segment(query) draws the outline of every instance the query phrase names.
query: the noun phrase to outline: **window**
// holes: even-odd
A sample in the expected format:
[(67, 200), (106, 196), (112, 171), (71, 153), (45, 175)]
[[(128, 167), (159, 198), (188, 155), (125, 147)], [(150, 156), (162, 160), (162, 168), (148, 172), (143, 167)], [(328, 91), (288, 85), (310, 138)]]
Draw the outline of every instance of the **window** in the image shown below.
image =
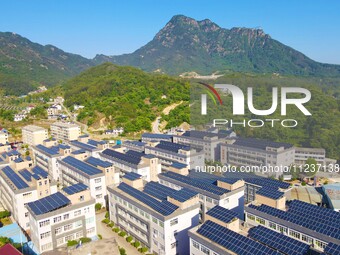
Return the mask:
[(95, 187), (95, 190), (98, 191), (102, 190), (102, 186), (97, 186), (99, 187)]
[(74, 215), (75, 217), (81, 215), (81, 210), (78, 210), (74, 212)]
[(56, 235), (62, 233), (62, 229), (63, 228), (59, 227), (55, 229), (55, 233)]
[[(47, 220), (39, 222), (39, 226), (41, 227), (48, 226), (50, 224), (50, 220)], [(25, 216), (26, 218), (26, 213)]]
[(199, 243), (193, 240), (192, 239), (192, 244), (194, 248), (199, 249), (200, 247)]
[(90, 212), (89, 207), (85, 207), (87, 208), (84, 208), (84, 214), (86, 214)]
[(311, 244), (313, 240), (312, 238), (305, 235), (302, 235), (302, 239), (303, 241), (308, 243)]
[(164, 227), (164, 223), (161, 221), (159, 221), (159, 227), (160, 225), (163, 229)]
[(64, 220), (70, 219), (69, 218), (69, 214), (65, 214), (64, 216)]
[(323, 249), (327, 246), (327, 244), (318, 240), (315, 240), (315, 244), (319, 247)]
[(59, 238), (58, 240), (57, 238), (57, 246), (62, 245), (64, 242), (63, 238)]
[(75, 222), (75, 228), (81, 227), (82, 225), (82, 220), (78, 220), (80, 221)]
[(101, 178), (97, 178), (96, 180), (95, 178), (95, 183), (100, 183), (101, 182)]
[(250, 220), (255, 221), (255, 216), (251, 214), (247, 213), (247, 218)]
[(282, 233), (287, 233), (287, 228), (282, 226), (278, 225), (278, 230)]
[(95, 230), (94, 226), (93, 228), (87, 229), (87, 234), (90, 234), (94, 232)]
[(65, 237), (65, 242), (70, 241), (68, 240), (73, 240), (74, 239), (74, 235), (72, 234), (73, 235), (69, 235)]
[(289, 235), (297, 239), (300, 239), (300, 233), (290, 229), (289, 231)]
[(271, 222), (269, 222), (269, 227), (275, 230), (276, 230), (276, 224)]
[(29, 213), (28, 215), (28, 212), (25, 212), (25, 217), (28, 217)]
[(64, 231), (68, 231), (72, 229), (73, 228), (73, 224), (69, 224), (64, 226)]
[(60, 222), (62, 218), (60, 217), (62, 216), (57, 216), (59, 217), (56, 217), (52, 220), (54, 220), (54, 223)]
[(41, 246), (41, 250), (44, 251), (45, 251), (52, 248), (52, 243), (51, 242), (46, 244), (45, 244)]
[(264, 225), (265, 225), (265, 220), (261, 218), (257, 217), (256, 216), (256, 221), (261, 224)]
[(83, 237), (83, 232), (81, 231), (77, 232), (75, 235), (76, 239), (78, 239), (82, 237)]
[(206, 247), (202, 245), (201, 246), (201, 251), (205, 254), (209, 255), (210, 254), (210, 250)]
[(158, 242), (154, 239), (153, 238), (153, 242), (156, 247), (158, 246)]
[(102, 194), (99, 194), (97, 195), (96, 196), (97, 199), (102, 198)]
[(152, 221), (157, 224), (158, 220), (156, 218), (152, 217)]
[(176, 218), (170, 221), (170, 226), (172, 226), (178, 224), (178, 218)]
[(47, 232), (40, 234), (40, 239), (42, 239), (50, 237), (51, 233), (50, 231), (48, 232)]

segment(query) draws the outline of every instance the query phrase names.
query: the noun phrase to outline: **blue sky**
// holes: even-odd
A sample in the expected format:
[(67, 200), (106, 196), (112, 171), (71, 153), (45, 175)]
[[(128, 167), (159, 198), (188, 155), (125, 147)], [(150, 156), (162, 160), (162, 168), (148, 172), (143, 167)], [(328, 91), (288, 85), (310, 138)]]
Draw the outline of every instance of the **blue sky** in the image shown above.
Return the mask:
[(29, 1), (21, 0), (5, 0), (1, 2), (0, 23), (0, 31), (6, 31), (15, 32), (35, 42), (43, 44), (52, 44), (66, 51), (79, 54), (91, 58), (98, 54), (114, 55), (132, 52), (145, 44), (170, 20), (173, 15), (182, 14), (200, 20), (208, 18), (224, 28), (239, 27), (261, 27), (274, 38), (302, 52), (313, 59), (321, 62), (334, 63), (340, 64), (340, 1), (302, 0), (297, 1), (289, 0), (268, 1), (216, 0), (130, 0), (121, 1), (115, 0), (33, 0)]

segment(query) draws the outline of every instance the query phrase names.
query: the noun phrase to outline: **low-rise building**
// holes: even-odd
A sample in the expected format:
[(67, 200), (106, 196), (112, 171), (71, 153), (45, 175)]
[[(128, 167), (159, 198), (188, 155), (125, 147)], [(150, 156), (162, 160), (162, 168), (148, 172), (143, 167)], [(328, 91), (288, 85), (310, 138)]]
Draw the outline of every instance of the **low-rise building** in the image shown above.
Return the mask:
[(41, 144), (43, 144), (43, 141), (47, 139), (48, 137), (48, 133), (47, 129), (38, 126), (32, 125), (28, 125), (22, 128), (22, 139), (24, 144), (27, 144), (31, 146)]
[(128, 150), (132, 150), (140, 152), (144, 152), (145, 151), (145, 147), (147, 144), (148, 143), (137, 141), (124, 141), (123, 146), (124, 147)]
[(308, 159), (315, 159), (317, 163), (317, 164), (321, 164), (323, 166), (325, 165), (326, 153), (325, 149), (321, 148), (311, 148), (295, 147), (295, 152), (294, 163), (298, 165), (304, 165)]
[(70, 141), (77, 140), (81, 133), (80, 125), (79, 127), (77, 124), (66, 122), (56, 122), (52, 124), (51, 124), (50, 128), (51, 132), (51, 135), (58, 140), (63, 140)]
[(105, 141), (97, 141), (90, 139), (88, 138), (90, 137), (84, 137), (77, 140), (71, 141), (68, 143), (74, 151), (79, 151), (77, 150), (85, 151), (88, 157), (89, 156), (99, 157), (99, 152), (100, 152), (108, 148), (109, 148), (109, 144)]
[(9, 142), (8, 138), (8, 134), (7, 130), (3, 129), (1, 129), (0, 132), (0, 144), (7, 144)]
[(97, 234), (96, 228), (95, 203), (95, 199), (92, 198), (88, 189), (79, 188), (77, 184), (73, 186), (46, 197), (27, 204), (27, 208), (29, 212), (29, 220), (31, 227), (31, 238), (34, 245), (39, 253), (47, 252), (66, 245), (69, 240), (77, 240), (82, 237), (87, 237), (92, 238)]
[(172, 135), (163, 134), (145, 133), (144, 133), (143, 132), (141, 141), (146, 143), (149, 142), (156, 142), (165, 141), (172, 142)]
[[(170, 189), (170, 191), (166, 187), (155, 182), (147, 183), (144, 189), (142, 179), (137, 177), (132, 173), (127, 173), (122, 182), (117, 186), (108, 186), (110, 219), (118, 226), (139, 241), (144, 246), (148, 247), (151, 253), (168, 255), (183, 254), (189, 254), (189, 247), (188, 230), (199, 224), (199, 219), (198, 214), (199, 208), (197, 192), (191, 190), (185, 189), (178, 191)], [(152, 187), (147, 185), (159, 184), (159, 187)]]
[(46, 171), (37, 166), (29, 169), (16, 170), (8, 165), (0, 170), (0, 194), (1, 202), (6, 209), (11, 212), (13, 217), (23, 229), (28, 230), (30, 229), (28, 213), (27, 209), (25, 207), (26, 204), (57, 192), (57, 183), (53, 181)]

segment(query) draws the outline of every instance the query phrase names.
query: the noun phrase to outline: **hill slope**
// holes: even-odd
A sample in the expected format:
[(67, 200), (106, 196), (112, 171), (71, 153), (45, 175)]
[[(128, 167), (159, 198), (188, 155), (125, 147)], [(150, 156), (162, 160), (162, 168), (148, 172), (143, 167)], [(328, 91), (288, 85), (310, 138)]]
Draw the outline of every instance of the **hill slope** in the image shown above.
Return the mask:
[(4, 88), (8, 94), (14, 94), (18, 95), (26, 93), (32, 90), (39, 85), (52, 85), (75, 75), (88, 68), (93, 65), (93, 62), (81, 56), (65, 52), (52, 45), (47, 45), (45, 46), (32, 42), (25, 38), (13, 33), (7, 32), (4, 33), (0, 32), (0, 87)]
[[(151, 126), (151, 122), (155, 120), (156, 116), (160, 115), (163, 109), (168, 105), (182, 101), (189, 102), (189, 83), (181, 80), (164, 75), (146, 73), (138, 69), (131, 67), (123, 67), (107, 63), (91, 68), (78, 76), (66, 82), (63, 87), (65, 91), (65, 104), (70, 107), (74, 104), (80, 104), (86, 106), (78, 116), (78, 120), (90, 125), (98, 123), (100, 119), (105, 118), (105, 122), (112, 126), (123, 126), (127, 132), (133, 132), (143, 130), (150, 130)], [(187, 116), (186, 120), (189, 121), (189, 113), (187, 110)]]
[(118, 56), (111, 56), (97, 55), (94, 60), (98, 63), (107, 62), (107, 61), (121, 65), (130, 65), (142, 68), (147, 71), (159, 71), (171, 74), (179, 74), (185, 72), (195, 71), (201, 74), (208, 74), (217, 71), (222, 71), (229, 70), (233, 71), (250, 72), (271, 73), (275, 72), (283, 74), (325, 76), (340, 76), (340, 65), (321, 64), (310, 59), (301, 53), (273, 39), (261, 29), (237, 28), (228, 29), (222, 28), (208, 19), (200, 21), (181, 15), (175, 15), (156, 35), (149, 43), (132, 53)]

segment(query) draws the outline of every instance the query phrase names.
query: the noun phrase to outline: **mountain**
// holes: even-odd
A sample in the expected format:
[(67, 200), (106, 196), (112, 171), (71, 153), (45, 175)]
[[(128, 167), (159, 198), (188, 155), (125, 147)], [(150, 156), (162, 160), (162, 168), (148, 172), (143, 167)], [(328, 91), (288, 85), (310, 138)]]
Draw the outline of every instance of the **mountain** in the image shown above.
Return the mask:
[(51, 45), (44, 46), (33, 42), (17, 34), (8, 32), (0, 32), (0, 87), (5, 89), (6, 93), (19, 95), (24, 94), (32, 90), (39, 85), (52, 85), (71, 77), (94, 65), (93, 61), (85, 58), (79, 55), (64, 52), (56, 47)]
[(119, 65), (129, 65), (139, 67), (147, 71), (155, 71), (178, 75), (184, 72), (189, 72), (193, 71), (203, 74), (209, 74), (216, 71), (234, 71), (243, 72), (276, 73), (292, 75), (335, 76), (340, 76), (340, 65), (323, 64), (314, 61), (297, 51), (273, 39), (261, 29), (239, 28), (226, 29), (219, 26), (208, 19), (197, 21), (191, 18), (181, 15), (175, 15), (156, 35), (149, 43), (132, 53), (116, 56), (97, 55), (94, 60), (96, 63), (109, 62), (115, 63)]

